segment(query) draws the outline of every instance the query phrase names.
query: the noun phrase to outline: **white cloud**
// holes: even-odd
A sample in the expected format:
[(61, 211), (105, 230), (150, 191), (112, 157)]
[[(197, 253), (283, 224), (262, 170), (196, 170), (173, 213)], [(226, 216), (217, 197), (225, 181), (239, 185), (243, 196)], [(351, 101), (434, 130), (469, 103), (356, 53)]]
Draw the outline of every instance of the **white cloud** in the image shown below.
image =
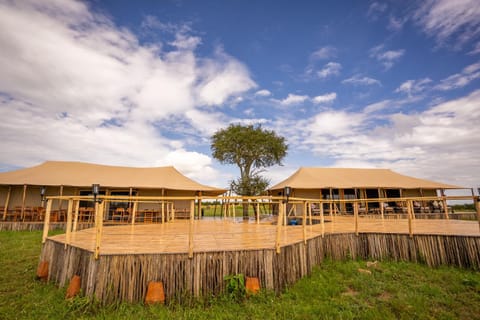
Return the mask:
[(284, 106), (287, 106), (300, 104), (304, 102), (309, 99), (309, 96), (308, 95), (304, 95), (288, 94), (288, 95), (285, 99), (281, 100), (280, 99), (280, 104)]
[(372, 2), (369, 7), (369, 8), (367, 12), (367, 16), (372, 19), (375, 20), (387, 10), (387, 5), (386, 3), (376, 2)]
[(480, 42), (478, 42), (474, 45), (473, 49), (467, 54), (472, 55), (479, 54), (480, 52)]
[[(161, 161), (181, 145), (163, 137), (163, 125), (172, 117), (187, 117), (198, 134), (207, 134), (219, 126), (223, 118), (201, 106), (221, 106), (228, 101), (235, 101), (245, 92), (256, 86), (244, 64), (219, 49), (211, 56), (197, 57), (195, 49), (201, 42), (201, 38), (190, 35), (186, 26), (156, 25), (153, 18), (145, 26), (168, 29), (176, 34), (168, 51), (162, 43), (141, 45), (136, 36), (124, 28), (119, 28), (106, 16), (93, 12), (81, 1), (38, 1), (0, 2), (0, 90), (2, 92), (0, 108), (1, 118), (10, 120), (0, 122), (1, 146), (10, 152), (0, 154), (0, 163), (15, 166), (29, 166), (48, 159), (92, 161), (101, 163), (140, 166), (150, 166)], [(196, 168), (194, 156), (189, 158), (192, 168)], [(198, 118), (209, 123), (199, 123)], [(209, 172), (205, 166), (200, 171)]]
[(271, 95), (271, 92), (269, 90), (263, 89), (261, 90), (260, 90), (256, 92), (255, 91), (255, 96), (257, 96), (266, 97)]
[(424, 79), (412, 80), (408, 80), (402, 83), (395, 91), (396, 92), (401, 92), (407, 94), (409, 97), (413, 94), (419, 93), (425, 90), (427, 85), (428, 85), (433, 81), (429, 78), (422, 78)]
[(317, 96), (312, 99), (312, 101), (316, 104), (324, 103), (328, 103), (333, 101), (337, 98), (337, 94), (334, 92), (326, 94)]
[(335, 76), (340, 74), (340, 71), (342, 67), (340, 63), (332, 62), (328, 62), (330, 63), (325, 64), (323, 68), (316, 73), (318, 77), (322, 79), (326, 78), (330, 76)]
[(349, 78), (342, 80), (342, 83), (357, 85), (381, 85), (381, 83), (379, 80), (372, 78), (364, 76), (358, 75), (358, 74)]
[(440, 83), (434, 87), (435, 89), (445, 91), (463, 87), (467, 85), (474, 80), (480, 78), (480, 62), (478, 62), (468, 66), (463, 69), (461, 73), (454, 74), (440, 81)]
[(387, 28), (390, 30), (394, 31), (398, 31), (402, 29), (404, 24), (406, 23), (407, 19), (403, 18), (405, 19), (398, 18), (394, 16), (390, 16), (389, 18), (389, 22)]
[(372, 113), (386, 109), (387, 107), (392, 105), (392, 101), (387, 99), (388, 100), (385, 100), (368, 105), (364, 108), (364, 113), (369, 114), (367, 113)]
[(420, 6), (413, 15), (413, 18), (426, 34), (431, 37), (434, 37), (439, 45), (445, 45), (450, 42), (454, 42), (454, 46), (460, 48), (467, 42), (476, 37), (480, 34), (480, 7), (477, 0), (458, 0), (454, 1), (450, 0), (431, 0), (427, 1), (422, 1)]
[(323, 60), (333, 58), (336, 56), (336, 52), (337, 52), (336, 48), (331, 46), (326, 46), (320, 48), (311, 54), (310, 57), (311, 60)]
[[(366, 107), (364, 111), (359, 113), (331, 110), (320, 112), (309, 121), (305, 120), (301, 123), (296, 122), (295, 125), (305, 129), (300, 132), (288, 131), (289, 142), (296, 141), (294, 145), (311, 151), (314, 155), (334, 159), (337, 165), (361, 165), (370, 164), (370, 166), (391, 168), (397, 171), (416, 176), (469, 187), (477, 185), (480, 178), (480, 126), (476, 125), (480, 122), (480, 90), (476, 90), (467, 96), (442, 103), (427, 109), (423, 112), (410, 114), (400, 113), (391, 114), (385, 118), (388, 122), (377, 123), (371, 111), (380, 110), (395, 102), (383, 101)], [(295, 124), (283, 123), (281, 127), (288, 128)]]
[(386, 70), (390, 69), (405, 53), (405, 49), (393, 50), (384, 50), (384, 46), (383, 45), (379, 45), (370, 49), (370, 57), (374, 58), (380, 62), (381, 62), (385, 69)]

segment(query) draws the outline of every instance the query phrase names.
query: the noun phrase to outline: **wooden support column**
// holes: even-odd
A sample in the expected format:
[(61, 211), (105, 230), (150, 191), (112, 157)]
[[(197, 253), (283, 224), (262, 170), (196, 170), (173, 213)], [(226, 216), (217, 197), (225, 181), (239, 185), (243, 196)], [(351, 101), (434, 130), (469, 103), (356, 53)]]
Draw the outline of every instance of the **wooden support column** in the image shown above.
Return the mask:
[(356, 202), (354, 202), (354, 217), (355, 231), (355, 235), (357, 236), (359, 235), (358, 228), (358, 203)]
[(77, 228), (79, 216), (79, 211), (80, 199), (76, 198), (78, 199), (74, 201), (74, 207), (75, 207), (74, 211), (74, 215), (73, 230), (75, 233), (77, 230)]
[(194, 217), (195, 203), (197, 196), (195, 200), (191, 200), (190, 208), (189, 235), (189, 254), (188, 252), (189, 258), (193, 258), (193, 251), (194, 243), (193, 245), (194, 238), (193, 240), (194, 225), (194, 221), (195, 215)]
[(3, 218), (4, 222), (5, 221), (7, 216), (9, 204), (10, 198), (11, 196), (12, 186), (9, 186), (7, 195), (4, 207)]
[(102, 203), (95, 203), (95, 218), (96, 236), (94, 258), (97, 259), (99, 258), (100, 249), (103, 230), (104, 211), (105, 205), (105, 201), (100, 202)]
[[(60, 211), (62, 210), (63, 203), (63, 201), (61, 198), (59, 201), (59, 208), (58, 206), (59, 213), (60, 215)], [(64, 186), (62, 185), (61, 184), (60, 189), (59, 196), (61, 197), (63, 196)]]
[[(383, 200), (379, 202), (381, 217), (383, 221), (384, 219), (384, 202)], [(378, 197), (383, 199), (385, 197), (383, 193), (382, 194), (382, 189), (380, 188), (378, 188)]]
[[(339, 199), (341, 200), (345, 200), (345, 193), (344, 189), (338, 189), (339, 195)], [(340, 202), (340, 213), (346, 213), (346, 203), (344, 202)]]
[(307, 207), (308, 203), (306, 202), (304, 202), (303, 209), (302, 221), (303, 231), (303, 236), (304, 244), (308, 243), (307, 242), (306, 233), (306, 229), (307, 211)]
[(48, 236), (50, 221), (51, 210), (52, 206), (53, 200), (48, 200), (47, 198), (47, 204), (44, 222), (44, 225), (42, 239), (42, 243), (45, 243), (46, 239)]
[(410, 238), (413, 238), (412, 220), (413, 210), (413, 205), (412, 200), (407, 200), (406, 204), (407, 206), (408, 220), (408, 224), (409, 234)]
[(199, 198), (196, 200), (198, 201), (197, 204), (197, 211), (198, 219), (200, 220), (202, 217), (202, 212), (201, 214), (202, 208), (202, 193), (200, 190), (198, 193)]
[(132, 210), (131, 224), (134, 225), (135, 223), (137, 210), (138, 208), (138, 201), (134, 201), (133, 205)]
[(331, 218), (333, 215), (333, 205), (332, 207), (333, 201), (332, 203), (333, 199), (333, 195), (332, 188), (329, 188), (330, 201), (329, 204), (329, 213)]
[(163, 198), (165, 193), (164, 191), (165, 191), (163, 187), (161, 190), (162, 199), (161, 204), (161, 220), (163, 225), (165, 222), (165, 202)]
[(277, 230), (275, 248), (276, 248), (276, 252), (278, 255), (281, 251), (280, 241), (281, 235), (281, 230), (283, 218), (284, 213), (285, 209), (284, 207), (284, 203), (280, 202), (279, 203), (279, 209), (277, 223)]
[(24, 221), (25, 217), (24, 212), (25, 208), (26, 196), (27, 189), (27, 185), (25, 184), (23, 187), (22, 203), (21, 214), (21, 221)]
[(445, 191), (446, 190), (442, 189), (442, 200), (444, 209), (445, 217), (448, 221), (449, 218), (448, 211), (447, 201), (446, 198)]
[(320, 212), (321, 226), (321, 230), (322, 238), (324, 237), (325, 229), (324, 212), (323, 204), (321, 200), (320, 201)]
[(64, 245), (65, 250), (66, 249), (68, 244), (70, 244), (71, 240), (72, 224), (73, 203), (73, 199), (69, 199), (68, 202), (67, 212), (66, 231), (66, 241)]

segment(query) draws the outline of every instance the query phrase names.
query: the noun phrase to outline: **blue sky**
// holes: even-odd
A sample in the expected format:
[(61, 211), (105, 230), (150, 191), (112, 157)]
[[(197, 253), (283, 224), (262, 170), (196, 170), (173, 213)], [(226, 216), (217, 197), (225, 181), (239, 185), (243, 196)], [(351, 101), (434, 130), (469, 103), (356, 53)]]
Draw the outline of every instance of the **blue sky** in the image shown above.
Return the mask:
[(12, 2), (0, 0), (0, 147), (0, 172), (34, 165), (46, 160), (85, 161), (112, 165), (143, 166), (173, 165), (188, 176), (204, 183), (224, 187), (238, 174), (236, 167), (221, 165), (211, 158), (209, 138), (215, 131), (232, 123), (259, 124), (286, 137), (290, 149), (283, 166), (272, 167), (265, 173), (274, 184), (302, 166), (367, 167), (390, 168), (401, 173), (471, 187), (480, 186), (480, 9), (476, 0), (394, 1), (86, 1), (49, 0)]

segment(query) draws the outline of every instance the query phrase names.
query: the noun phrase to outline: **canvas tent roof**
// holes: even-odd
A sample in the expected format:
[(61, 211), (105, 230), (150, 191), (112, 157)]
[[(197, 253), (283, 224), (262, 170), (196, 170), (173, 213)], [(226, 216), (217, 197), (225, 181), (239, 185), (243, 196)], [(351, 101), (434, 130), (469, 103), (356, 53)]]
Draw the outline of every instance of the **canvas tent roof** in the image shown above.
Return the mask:
[(111, 166), (77, 162), (48, 161), (36, 166), (9, 172), (0, 173), (0, 185), (24, 185), (57, 186), (61, 185), (66, 186), (75, 186), (90, 187), (93, 183), (97, 183), (102, 186), (109, 187), (156, 189), (185, 190), (192, 191), (201, 191), (209, 195), (217, 195), (225, 192), (226, 190), (203, 185), (196, 182), (183, 175), (172, 166), (147, 168)]
[(345, 168), (329, 168), (307, 167), (302, 167), (286, 179), (270, 188), (269, 190), (277, 190), (282, 189), (286, 186), (298, 189), (310, 189), (333, 188), (345, 189), (352, 188), (384, 188), (407, 189), (461, 189), (462, 187), (425, 180), (403, 175), (387, 169), (367, 169)]

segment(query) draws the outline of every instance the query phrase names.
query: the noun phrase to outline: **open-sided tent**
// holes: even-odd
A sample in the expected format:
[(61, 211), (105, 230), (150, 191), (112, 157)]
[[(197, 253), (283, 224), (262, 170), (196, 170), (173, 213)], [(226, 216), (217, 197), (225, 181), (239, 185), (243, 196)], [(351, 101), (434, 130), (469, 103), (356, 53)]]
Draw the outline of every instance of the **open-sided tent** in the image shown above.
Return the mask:
[[(288, 186), (292, 189), (292, 196), (310, 199), (344, 199), (389, 198), (411, 197), (436, 196), (438, 192), (442, 192), (447, 189), (463, 189), (462, 187), (421, 179), (400, 174), (388, 169), (331, 168), (309, 167), (302, 167), (289, 177), (281, 182), (271, 187), (268, 191), (273, 195), (282, 195), (284, 188)], [(373, 205), (378, 207), (378, 203)]]
[[(100, 165), (96, 164), (77, 162), (47, 161), (37, 166), (8, 172), (0, 173), (0, 206), (4, 206), (4, 211), (16, 207), (32, 207), (41, 205), (40, 189), (44, 186), (46, 187), (46, 196), (71, 195), (90, 195), (92, 184), (100, 184), (102, 194), (109, 195), (168, 196), (175, 197), (201, 195), (215, 196), (223, 193), (227, 190), (203, 185), (183, 175), (172, 166), (163, 167), (143, 168)], [(186, 201), (176, 201), (175, 205), (177, 209), (187, 208), (190, 204)], [(61, 209), (62, 202), (58, 202), (57, 209)]]

